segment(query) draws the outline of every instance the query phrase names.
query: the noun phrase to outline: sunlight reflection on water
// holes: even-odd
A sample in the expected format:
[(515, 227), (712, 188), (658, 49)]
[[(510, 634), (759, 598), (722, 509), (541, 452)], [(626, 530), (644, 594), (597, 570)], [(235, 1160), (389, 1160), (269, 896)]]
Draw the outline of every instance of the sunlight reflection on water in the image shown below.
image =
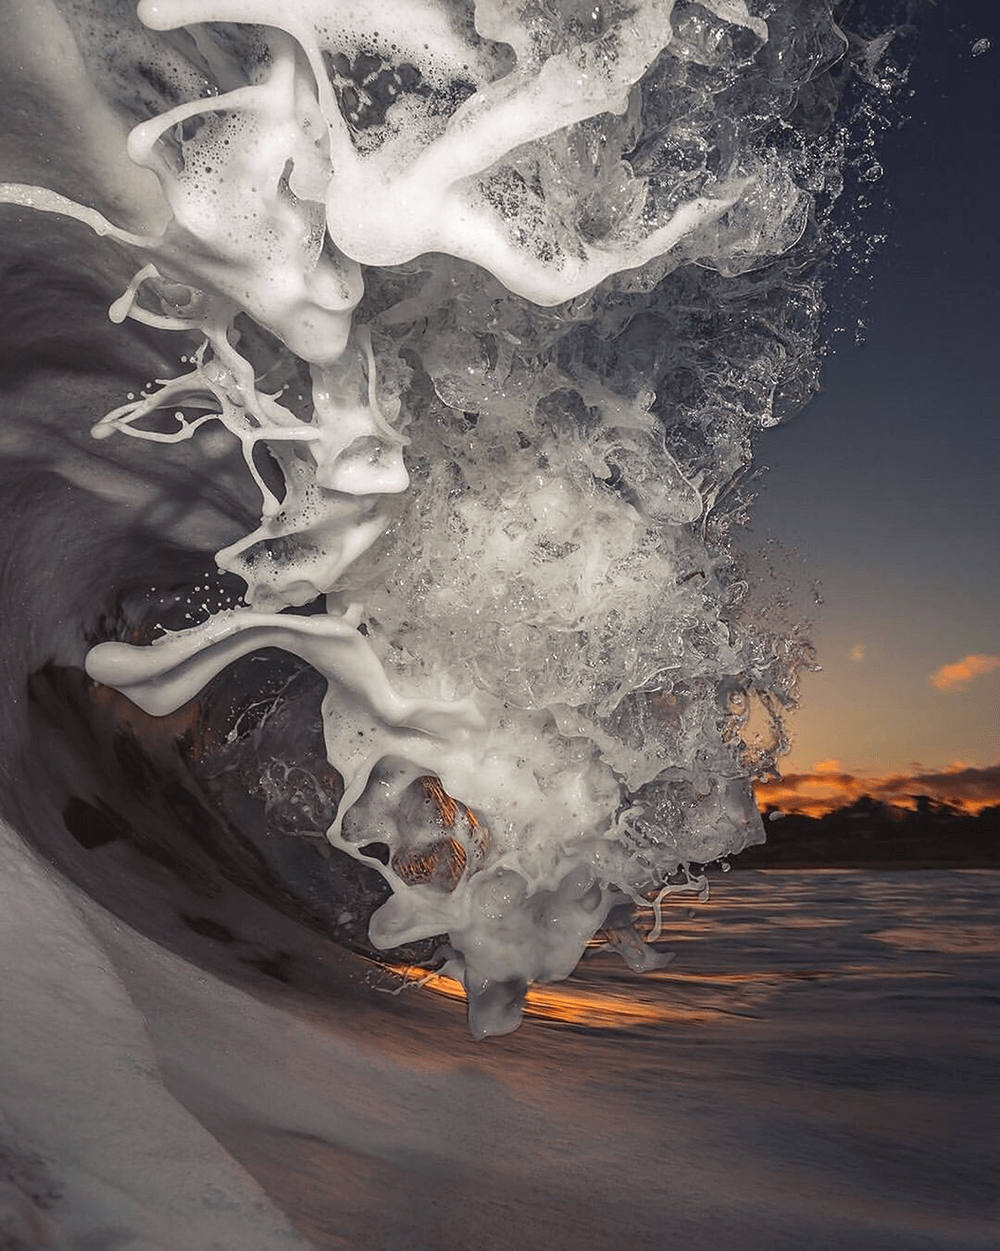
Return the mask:
[[(627, 1030), (701, 1026), (742, 1019), (764, 1020), (780, 1011), (788, 992), (814, 983), (817, 996), (831, 1006), (841, 995), (895, 996), (903, 983), (933, 980), (944, 994), (946, 982), (980, 982), (984, 1001), (1000, 991), (1000, 971), (982, 958), (1000, 952), (1000, 933), (993, 918), (1000, 914), (1000, 881), (987, 871), (870, 873), (866, 871), (826, 870), (811, 872), (741, 871), (715, 880), (709, 901), (692, 907), (689, 898), (666, 910), (661, 950), (673, 951), (677, 958), (668, 968), (644, 974), (627, 973), (610, 953), (593, 947), (572, 977), (556, 985), (533, 988), (528, 994), (526, 1016), (535, 1022), (596, 1030)], [(457, 1000), (465, 997), (459, 984), (446, 977), (400, 966), (393, 970), (393, 989), (421, 993)]]

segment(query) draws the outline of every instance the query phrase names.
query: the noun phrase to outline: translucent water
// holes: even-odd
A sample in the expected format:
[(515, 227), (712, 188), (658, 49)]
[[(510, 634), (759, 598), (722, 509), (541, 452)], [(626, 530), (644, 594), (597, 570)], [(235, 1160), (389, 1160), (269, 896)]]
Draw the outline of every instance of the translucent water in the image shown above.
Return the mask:
[[(629, 906), (692, 882), (691, 871), (763, 837), (750, 782), (773, 767), (809, 644), (799, 627), (769, 618), (732, 546), (746, 513), (752, 434), (796, 410), (815, 388), (824, 222), (840, 189), (844, 138), (836, 109), (853, 63), (871, 77), (885, 47), (846, 38), (826, 5), (786, 2), (766, 14), (737, 0), (604, 6), (439, 3), (264, 6), (252, 0), (144, 0), (138, 11), (75, 0), (49, 16), (109, 109), (105, 144), (119, 126), (122, 173), (98, 206), (11, 181), (0, 199), (77, 219), (129, 249), (138, 267), (110, 315), (177, 336), (180, 367), (97, 417), (95, 436), (137, 439), (165, 463), (178, 455), (227, 484), (240, 464), (259, 495), (259, 525), (216, 549), (218, 571), (246, 587), (191, 623), (164, 620), (154, 588), (122, 591), (86, 661), (89, 675), (159, 717), (186, 707), (238, 660), (275, 647), (313, 666), (326, 686), (320, 710), (327, 762), (305, 782), (331, 813), (329, 844), (383, 878), (389, 893), (371, 917), (366, 939), (382, 951), (426, 941), (467, 990), (477, 1036), (514, 1029), (528, 984), (566, 977), (596, 932), (619, 933)], [(204, 771), (278, 776), (254, 724), (225, 732), (225, 758), (205, 752)]]

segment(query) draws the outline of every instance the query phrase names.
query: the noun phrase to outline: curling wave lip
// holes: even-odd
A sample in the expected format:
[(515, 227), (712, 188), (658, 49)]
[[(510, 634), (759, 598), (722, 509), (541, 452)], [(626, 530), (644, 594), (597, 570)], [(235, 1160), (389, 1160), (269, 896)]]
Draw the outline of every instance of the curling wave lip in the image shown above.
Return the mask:
[[(443, 939), (450, 970), (465, 981), (476, 1035), (512, 1030), (529, 983), (564, 978), (613, 910), (670, 895), (680, 866), (710, 861), (762, 837), (749, 783), (783, 748), (779, 708), (793, 701), (796, 670), (809, 644), (781, 639), (742, 605), (747, 591), (729, 541), (752, 428), (775, 421), (788, 355), (735, 349), (755, 316), (774, 334), (776, 301), (809, 357), (820, 298), (800, 280), (810, 198), (771, 135), (795, 113), (788, 87), (826, 74), (845, 46), (829, 14), (819, 17), (807, 67), (772, 45), (772, 29), (738, 0), (711, 0), (702, 17), (663, 0), (592, 11), (587, 19), (490, 2), (391, 8), (385, 28), (372, 5), (299, 2), (276, 16), (255, 0), (140, 5), (147, 27), (121, 36), (164, 51), (163, 105), (130, 131), (129, 156), (157, 177), (171, 215), (161, 236), (135, 236), (88, 209), (7, 184), (7, 199), (69, 214), (139, 253), (142, 262), (112, 316), (199, 343), (180, 376), (149, 384), (94, 427), (172, 453), (218, 426), (260, 495), (260, 526), (216, 551), (218, 569), (245, 582), (244, 598), (146, 643), (99, 642), (88, 670), (156, 710), (173, 711), (231, 663), (266, 645), (308, 659), (327, 684), (322, 713), (328, 766), (342, 779), (329, 844), (382, 877), (391, 894), (372, 915), (368, 939), (381, 949)], [(441, 817), (418, 808), (428, 776), (489, 834), (457, 874), (426, 878), (397, 872), (443, 838)], [(713, 399), (682, 388), (670, 320), (709, 378), (732, 371)], [(99, 59), (103, 26), (71, 4), (66, 13), (88, 55)], [(773, 726), (770, 742), (748, 744), (749, 693), (757, 694)], [(771, 265), (773, 289), (741, 274)], [(118, 107), (137, 109), (126, 77)], [(740, 87), (754, 106), (734, 111)]]

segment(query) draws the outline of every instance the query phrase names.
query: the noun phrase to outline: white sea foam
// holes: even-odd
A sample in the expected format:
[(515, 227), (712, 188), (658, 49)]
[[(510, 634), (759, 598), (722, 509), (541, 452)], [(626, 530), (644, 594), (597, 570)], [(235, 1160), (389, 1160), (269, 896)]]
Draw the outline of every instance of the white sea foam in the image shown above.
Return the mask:
[[(28, 187), (6, 185), (3, 199), (73, 215), (141, 253), (142, 267), (112, 315), (204, 337), (187, 371), (109, 413), (94, 429), (168, 445), (203, 437), (213, 421), (235, 438), (262, 499), (260, 527), (217, 553), (218, 566), (247, 582), (246, 604), (144, 648), (108, 641), (91, 652), (89, 672), (158, 714), (180, 707), (239, 655), (274, 645), (307, 659), (329, 683), (323, 710), (328, 755), (346, 787), (329, 840), (381, 872), (394, 893), (371, 920), (370, 941), (383, 948), (441, 935), (449, 969), (465, 978), (477, 1034), (513, 1029), (525, 984), (567, 975), (614, 905), (657, 893), (680, 866), (711, 861), (762, 837), (749, 783), (781, 750), (780, 707), (794, 699), (796, 669), (808, 648), (754, 616), (729, 538), (743, 517), (750, 435), (805, 399), (814, 384), (818, 291), (803, 275), (816, 258), (816, 195), (835, 193), (837, 166), (823, 135), (827, 71), (847, 45), (830, 16), (791, 2), (768, 24), (740, 0), (557, 7), (545, 12), (513, 1), (269, 6), (254, 0), (143, 0), (138, 15), (166, 40), (158, 112), (132, 129), (129, 156), (157, 176), (170, 216), (161, 235), (129, 235), (92, 212)], [(75, 0), (65, 13), (94, 65), (111, 37), (99, 4)], [(431, 830), (407, 823), (408, 797), (431, 781), (439, 798)], [(755, 745), (746, 726), (755, 699), (772, 724), (772, 739)], [(268, 390), (262, 357), (277, 350), (287, 381)], [(135, 59), (157, 46), (150, 32), (120, 33)], [(121, 110), (140, 109), (125, 80), (107, 84)], [(323, 599), (326, 612), (306, 618), (286, 612)], [(435, 868), (447, 843), (454, 871)]]

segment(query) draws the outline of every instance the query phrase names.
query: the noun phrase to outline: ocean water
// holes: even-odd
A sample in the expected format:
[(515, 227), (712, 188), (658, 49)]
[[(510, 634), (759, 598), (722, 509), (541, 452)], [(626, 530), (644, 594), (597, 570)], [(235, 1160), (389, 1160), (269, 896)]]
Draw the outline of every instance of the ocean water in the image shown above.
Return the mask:
[[(528, 985), (563, 978), (605, 923), (625, 933), (628, 907), (673, 886), (689, 864), (712, 862), (764, 837), (750, 783), (773, 767), (811, 643), (788, 588), (746, 537), (755, 435), (794, 414), (818, 387), (823, 266), (838, 246), (834, 215), (849, 164), (869, 161), (874, 116), (898, 83), (886, 33), (845, 32), (831, 4), (786, 0), (766, 18), (742, 0), (644, 0), (632, 7), (414, 0), (387, 19), (304, 0), (278, 12), (256, 0), (221, 3), (58, 0), (13, 24), (0, 202), (8, 226), (4, 342), (13, 367), (3, 474), (22, 499), (9, 507), (20, 624), (66, 635), (34, 644), (28, 673), (53, 664), (99, 684), (82, 696), (149, 740), (167, 726), (200, 780), (240, 779), (242, 795), (336, 854), (310, 867), (333, 897), (343, 877), (368, 880), (362, 907), (342, 893), (330, 918), (379, 950), (440, 949), (468, 993), (470, 1029), (479, 1036), (515, 1030)], [(259, 654), (270, 647), (294, 657), (316, 677), (312, 686), (278, 682)], [(234, 822), (272, 872), (289, 858), (239, 814)], [(71, 783), (59, 815), (79, 827), (95, 798)], [(33, 596), (76, 599), (67, 613), (29, 604)], [(68, 564), (68, 581), (37, 572), (50, 557)], [(102, 793), (117, 822), (144, 825)], [(163, 722), (138, 728), (136, 709)]]
[[(849, 133), (897, 83), (877, 33), (847, 41), (828, 6), (788, 0), (764, 23), (736, 0), (635, 6), (658, 31), (674, 6), (670, 50), (658, 59), (619, 9), (558, 9), (596, 67), (604, 20), (620, 25), (605, 85), (632, 100), (616, 121), (521, 149), (485, 179), (475, 208), (511, 237), (527, 227), (534, 261), (509, 248), (493, 276), (451, 219), (415, 214), (419, 251), (443, 229), (455, 254), (366, 264), (367, 295), (357, 322), (273, 278), (358, 296), (356, 265), (322, 242), (320, 179), (301, 136), (318, 122), (304, 61), (285, 38), (143, 31), (128, 0), (6, 6), (0, 57), (0, 268), (0, 594), (0, 1246), (5, 1251), (268, 1251), (293, 1248), (982, 1248), (996, 1246), (997, 879), (987, 874), (715, 873), (708, 902), (682, 893), (665, 898), (659, 969), (635, 975), (590, 933), (654, 964), (612, 905), (677, 883), (679, 865), (736, 850), (760, 833), (747, 782), (781, 751), (781, 717), (810, 644), (786, 597), (731, 541), (744, 527), (752, 435), (796, 410), (816, 386), (822, 294), (817, 275), (846, 157), (873, 159), (870, 132), (853, 151)], [(121, 326), (107, 314), (135, 276), (138, 233), (95, 241), (91, 208), (137, 233), (165, 224), (161, 183), (124, 157), (127, 126), (206, 99), (264, 66), (275, 73), (251, 99), (273, 123), (296, 82), (295, 181), (265, 124), (178, 121), (149, 145), (178, 224), (158, 257), (168, 273)], [(381, 91), (408, 86), (421, 144), (470, 90), (490, 94), (517, 57), (551, 57), (558, 88), (566, 33), (545, 11), (526, 41), (505, 3), (481, 3), (493, 32), (458, 76), (450, 26), (422, 73), (380, 35)], [(268, 619), (284, 641), (350, 637), (347, 660), (306, 669), (254, 649), (207, 690), (187, 666), (219, 624), (252, 623), (233, 570), (266, 607), (303, 608), (307, 592), (328, 591), (327, 612)], [(361, 797), (347, 836), (332, 827), (356, 734), (350, 692), (391, 710), (369, 648), (422, 721), (375, 728), (404, 780), (433, 766), (459, 785), (397, 793), (388, 765)], [(340, 554), (310, 548), (318, 491), (325, 537), (341, 535), (355, 470), (381, 502), (399, 487), (403, 442), (414, 489), (342, 586)], [(146, 665), (161, 629), (181, 638), (177, 671), (152, 677), (156, 716), (85, 670), (95, 643)], [(284, 455), (283, 431), (314, 441), (334, 379), (353, 400), (364, 457)], [(355, 42), (327, 67), (343, 102), (372, 86), (365, 152), (396, 152), (369, 53)], [(596, 251), (646, 267), (550, 311), (552, 290)], [(256, 217), (255, 188), (214, 176), (235, 151), (276, 161), (274, 221)], [(425, 970), (447, 933), (450, 971), (488, 990), (476, 1032), (515, 1034), (474, 1041), (460, 984)], [(207, 367), (193, 331), (208, 329), (217, 358), (239, 341), (254, 358), (246, 386)], [(318, 350), (302, 307), (351, 340), (343, 376)], [(218, 400), (228, 430), (149, 448)], [(370, 922), (393, 888), (401, 927), (381, 964)], [(692, 233), (662, 258), (642, 251), (690, 201)], [(275, 410), (262, 377), (290, 398), (265, 458), (243, 457)], [(463, 756), (461, 710), (475, 699), (495, 738)], [(863, 103), (839, 125), (848, 47)], [(214, 188), (251, 216), (201, 214)], [(335, 196), (326, 221), (347, 247), (349, 225)], [(261, 15), (263, 5), (219, 2), (220, 15)], [(294, 524), (271, 512), (283, 476)], [(117, 437), (93, 440), (90, 429), (110, 412)], [(466, 24), (468, 4), (424, 7)], [(146, 16), (206, 11), (166, 0)], [(488, 838), (467, 815), (494, 806)], [(182, 365), (198, 375), (188, 391), (171, 390)], [(376, 605), (364, 621), (340, 595)], [(540, 889), (510, 888), (511, 866)], [(538, 786), (512, 784), (530, 760)], [(339, 410), (330, 438), (356, 430)]]
[[(399, 980), (265, 911), (254, 918), (252, 943), (281, 952), (282, 980), (236, 958), (248, 943), (204, 940), (197, 960), (141, 936), (13, 855), (20, 896), (3, 914), (5, 952), (16, 957), (17, 1015), (3, 1014), (6, 1124), (24, 1129), (5, 1155), (2, 1227), (9, 1247), (358, 1248), (386, 1251), (571, 1247), (917, 1249), (992, 1249), (998, 1230), (997, 1066), (1000, 989), (999, 879), (988, 873), (730, 872), (703, 905), (674, 898), (665, 918), (664, 942), (677, 956), (665, 970), (630, 978), (606, 952), (588, 955), (574, 976), (532, 1005), (518, 1033), (476, 1044), (468, 1036), (462, 1004), (425, 987), (399, 990)], [(49, 1063), (43, 1089), (32, 1084), (42, 1051)]]

